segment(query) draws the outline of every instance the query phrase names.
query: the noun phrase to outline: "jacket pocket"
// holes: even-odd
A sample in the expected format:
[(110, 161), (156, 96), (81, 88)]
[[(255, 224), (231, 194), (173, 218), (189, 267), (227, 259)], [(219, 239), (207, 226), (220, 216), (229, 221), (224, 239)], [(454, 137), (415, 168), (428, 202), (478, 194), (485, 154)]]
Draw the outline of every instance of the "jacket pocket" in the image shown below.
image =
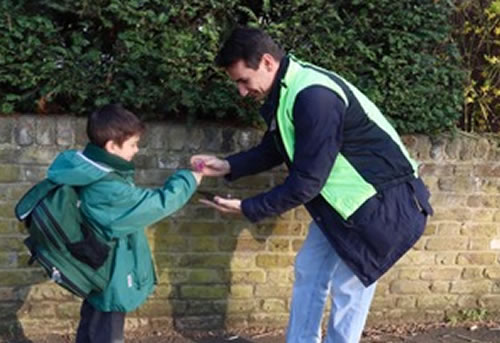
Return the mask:
[(379, 194), (379, 200), (371, 205), (370, 211), (365, 211), (364, 215), (360, 215), (356, 218), (351, 218), (352, 228), (369, 247), (374, 251), (377, 256), (385, 256), (390, 253), (396, 243), (394, 240), (396, 237), (391, 238), (389, 233), (393, 224), (392, 216), (384, 201)]
[(154, 269), (148, 242), (146, 236), (143, 234), (139, 234), (134, 238), (135, 246), (135, 266), (134, 270), (135, 282), (137, 288), (141, 289), (145, 287), (150, 287), (154, 282)]
[(143, 302), (144, 298), (137, 286), (135, 271), (135, 252), (130, 246), (128, 237), (119, 240), (119, 249), (118, 247), (113, 273), (113, 277), (109, 289), (106, 291), (110, 292), (105, 296), (108, 300), (112, 309), (124, 312), (131, 311)]
[(362, 204), (362, 206), (357, 210), (347, 219), (346, 223), (346, 227), (351, 228), (356, 228), (363, 223), (373, 218), (375, 213), (379, 210), (383, 200), (383, 196), (381, 193), (377, 193)]
[(431, 206), (429, 201), (430, 197), (430, 193), (425, 185), (422, 180), (419, 178), (409, 182), (409, 184), (413, 193), (415, 204), (420, 211), (426, 215), (433, 215), (433, 210)]
[(425, 215), (415, 204), (414, 193), (409, 183), (404, 183), (386, 190), (374, 198), (378, 201), (372, 201), (369, 209), (365, 210), (365, 215), (353, 218), (352, 229), (357, 232), (359, 236), (375, 253), (378, 257), (385, 257), (395, 250), (400, 250), (409, 246), (410, 242), (415, 241), (415, 236), (421, 234), (425, 221)]

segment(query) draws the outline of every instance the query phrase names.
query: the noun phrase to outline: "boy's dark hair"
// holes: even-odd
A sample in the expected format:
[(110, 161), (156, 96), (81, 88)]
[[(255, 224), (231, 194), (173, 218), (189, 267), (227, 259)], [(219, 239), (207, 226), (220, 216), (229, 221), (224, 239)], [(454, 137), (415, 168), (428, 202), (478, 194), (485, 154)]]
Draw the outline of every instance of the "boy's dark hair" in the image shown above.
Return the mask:
[(239, 60), (244, 60), (247, 67), (257, 70), (263, 54), (267, 53), (271, 55), (279, 62), (285, 54), (284, 50), (265, 32), (257, 28), (237, 27), (232, 31), (230, 35), (223, 44), (215, 60), (215, 64), (220, 67), (227, 68)]
[(144, 124), (137, 118), (135, 114), (127, 110), (121, 104), (111, 104), (104, 106), (92, 113), (90, 115), (87, 122), (87, 134), (90, 142), (102, 148), (105, 146), (106, 142), (111, 140), (121, 146), (125, 140), (137, 134), (141, 134), (144, 132), (145, 128)]

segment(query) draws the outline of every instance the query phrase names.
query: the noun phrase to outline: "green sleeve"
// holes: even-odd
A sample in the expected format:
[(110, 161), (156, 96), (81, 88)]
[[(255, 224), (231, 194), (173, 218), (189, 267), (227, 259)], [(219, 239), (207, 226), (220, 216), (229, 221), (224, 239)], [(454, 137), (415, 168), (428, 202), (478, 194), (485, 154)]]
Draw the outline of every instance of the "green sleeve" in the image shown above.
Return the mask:
[(94, 208), (90, 208), (90, 217), (94, 219), (100, 225), (107, 235), (113, 238), (118, 237), (140, 230), (170, 215), (183, 207), (189, 200), (196, 190), (197, 186), (194, 176), (190, 170), (179, 170), (165, 181), (163, 187), (155, 189), (137, 187), (123, 182), (119, 182), (101, 183), (100, 192), (106, 192), (104, 188), (108, 188), (107, 193), (107, 200), (100, 204), (96, 202)]

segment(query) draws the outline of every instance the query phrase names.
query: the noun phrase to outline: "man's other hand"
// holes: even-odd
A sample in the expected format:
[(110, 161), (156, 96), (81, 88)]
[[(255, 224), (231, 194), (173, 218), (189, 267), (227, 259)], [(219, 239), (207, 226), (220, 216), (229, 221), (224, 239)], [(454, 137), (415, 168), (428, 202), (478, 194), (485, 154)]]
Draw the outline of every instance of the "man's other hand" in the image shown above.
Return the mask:
[(210, 207), (212, 207), (223, 213), (236, 214), (242, 214), (241, 207), (241, 200), (239, 199), (227, 198), (223, 198), (219, 196), (215, 196), (213, 201), (204, 199), (201, 199), (198, 201)]

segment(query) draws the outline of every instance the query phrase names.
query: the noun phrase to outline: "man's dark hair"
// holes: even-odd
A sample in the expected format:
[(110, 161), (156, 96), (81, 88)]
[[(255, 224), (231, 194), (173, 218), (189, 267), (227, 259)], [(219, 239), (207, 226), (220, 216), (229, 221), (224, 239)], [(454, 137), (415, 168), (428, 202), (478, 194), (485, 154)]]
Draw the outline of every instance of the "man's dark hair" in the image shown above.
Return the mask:
[(105, 146), (106, 142), (111, 140), (121, 146), (125, 140), (137, 134), (141, 134), (144, 132), (145, 128), (144, 124), (137, 118), (135, 114), (127, 110), (121, 104), (111, 104), (104, 106), (92, 113), (90, 115), (87, 122), (87, 134), (90, 142), (102, 148)]
[(279, 62), (285, 54), (283, 49), (265, 32), (257, 28), (237, 27), (232, 31), (230, 35), (223, 44), (215, 60), (215, 64), (220, 67), (227, 68), (239, 60), (245, 61), (247, 67), (257, 70), (263, 54), (267, 53), (273, 56)]

